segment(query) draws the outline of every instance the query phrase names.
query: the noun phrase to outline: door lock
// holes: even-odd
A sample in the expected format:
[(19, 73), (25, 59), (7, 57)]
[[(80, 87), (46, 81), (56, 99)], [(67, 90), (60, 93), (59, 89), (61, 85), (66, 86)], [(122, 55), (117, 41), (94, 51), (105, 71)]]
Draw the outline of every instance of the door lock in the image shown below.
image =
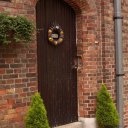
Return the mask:
[(73, 61), (72, 69), (77, 69), (78, 67), (78, 57), (75, 57)]
[(82, 67), (82, 61), (81, 56), (78, 56), (74, 58), (73, 62), (72, 69), (77, 69), (81, 67)]

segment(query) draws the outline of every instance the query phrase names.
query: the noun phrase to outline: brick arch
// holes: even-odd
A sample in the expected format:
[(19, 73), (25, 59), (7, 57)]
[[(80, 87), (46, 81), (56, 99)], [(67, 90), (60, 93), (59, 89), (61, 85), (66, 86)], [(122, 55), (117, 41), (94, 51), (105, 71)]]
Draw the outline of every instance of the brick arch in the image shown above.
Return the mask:
[[(82, 12), (82, 11), (96, 9), (95, 2), (95, 0), (63, 0), (70, 5), (76, 12)], [(32, 2), (35, 6), (38, 0), (32, 0)]]
[(92, 10), (92, 8), (96, 8), (95, 4), (95, 0), (63, 0), (70, 5), (76, 12), (81, 12), (87, 10), (85, 11), (89, 10)]

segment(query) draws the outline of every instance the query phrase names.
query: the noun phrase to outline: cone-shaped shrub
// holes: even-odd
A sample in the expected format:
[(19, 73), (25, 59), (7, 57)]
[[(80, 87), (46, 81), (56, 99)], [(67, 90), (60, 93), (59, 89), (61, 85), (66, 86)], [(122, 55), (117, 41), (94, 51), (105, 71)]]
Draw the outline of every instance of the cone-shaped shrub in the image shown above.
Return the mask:
[(35, 93), (35, 94), (32, 98), (32, 102), (30, 107), (29, 108), (28, 113), (25, 120), (25, 124), (26, 128), (50, 128), (49, 125), (47, 117), (47, 115), (45, 107), (43, 103), (43, 100), (41, 98), (39, 93)]
[(116, 128), (116, 127), (119, 123), (119, 118), (118, 113), (116, 109), (115, 105), (112, 100), (112, 99), (108, 91), (107, 90), (106, 86), (103, 83), (102, 87), (97, 96), (97, 104), (96, 113), (96, 117), (98, 125), (98, 128)]

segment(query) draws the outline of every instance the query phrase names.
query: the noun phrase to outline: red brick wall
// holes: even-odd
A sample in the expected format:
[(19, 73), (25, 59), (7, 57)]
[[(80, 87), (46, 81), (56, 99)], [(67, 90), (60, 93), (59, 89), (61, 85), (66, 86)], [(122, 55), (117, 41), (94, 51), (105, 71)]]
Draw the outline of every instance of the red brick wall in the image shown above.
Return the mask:
[[(36, 50), (36, 41), (33, 41), (33, 42), (27, 45), (22, 44), (14, 44), (6, 46), (4, 46), (0, 45), (0, 127), (3, 128), (18, 128), (23, 127), (23, 119), (27, 109), (27, 107), (30, 103), (30, 99), (32, 95), (37, 89), (37, 75)], [(0, 11), (2, 12), (6, 11), (11, 14), (15, 15), (19, 14), (24, 15), (35, 21), (35, 8), (34, 1), (22, 0), (12, 0), (12, 2), (6, 2), (0, 1)]]
[[(96, 95), (102, 83), (106, 83), (108, 89), (114, 100), (116, 100), (115, 89), (115, 56), (114, 33), (114, 27), (113, 12), (114, 14), (113, 5), (113, 0), (64, 0), (76, 11), (77, 45), (79, 62), (78, 75), (78, 93), (79, 117), (95, 117), (96, 99)], [(36, 39), (33, 42), (26, 46), (22, 44), (16, 44), (10, 45), (6, 47), (0, 46), (0, 102), (0, 127), (18, 128), (23, 127), (23, 119), (27, 109), (27, 107), (30, 103), (30, 98), (33, 93), (37, 90), (37, 68)], [(7, 11), (11, 14), (17, 15), (18, 14), (26, 16), (35, 22), (36, 21), (35, 16), (36, 12), (35, 11), (36, 0), (13, 0), (10, 2), (6, 2), (0, 1), (0, 12)], [(124, 89), (125, 115), (124, 113), (125, 126), (128, 126), (128, 111), (127, 94), (128, 90), (127, 83), (128, 83), (127, 74), (128, 69), (127, 66), (128, 57), (127, 46), (127, 9), (128, 4), (127, 0), (122, 0), (122, 5), (123, 15), (126, 17), (123, 21), (123, 32), (124, 68), (125, 72), (124, 83)]]

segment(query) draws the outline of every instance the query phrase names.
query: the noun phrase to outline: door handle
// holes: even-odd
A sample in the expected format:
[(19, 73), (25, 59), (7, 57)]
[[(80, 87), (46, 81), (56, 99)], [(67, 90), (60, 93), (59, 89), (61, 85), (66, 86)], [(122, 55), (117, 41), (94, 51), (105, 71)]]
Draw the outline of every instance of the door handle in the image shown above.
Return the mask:
[(74, 65), (73, 64), (72, 69), (77, 69), (78, 67), (78, 65)]
[(82, 57), (80, 56), (76, 56), (73, 61), (72, 68), (73, 69), (78, 69), (79, 67), (79, 70), (82, 66)]
[(76, 56), (73, 61), (72, 69), (77, 69), (78, 67), (78, 58)]

